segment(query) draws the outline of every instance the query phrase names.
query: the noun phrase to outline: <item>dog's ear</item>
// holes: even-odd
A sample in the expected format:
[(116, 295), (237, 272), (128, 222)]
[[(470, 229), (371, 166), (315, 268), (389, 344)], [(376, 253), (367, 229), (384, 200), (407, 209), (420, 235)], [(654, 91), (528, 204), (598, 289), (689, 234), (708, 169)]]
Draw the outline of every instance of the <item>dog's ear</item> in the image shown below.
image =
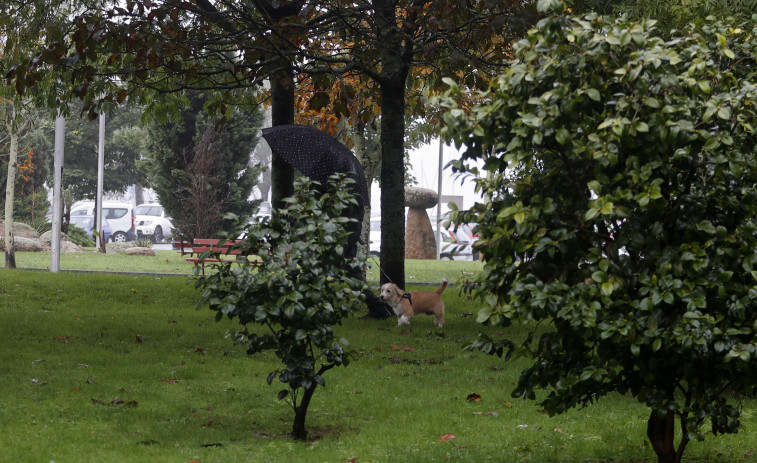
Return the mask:
[(404, 293), (402, 289), (395, 285), (393, 289), (394, 289), (395, 294), (399, 297), (402, 297)]

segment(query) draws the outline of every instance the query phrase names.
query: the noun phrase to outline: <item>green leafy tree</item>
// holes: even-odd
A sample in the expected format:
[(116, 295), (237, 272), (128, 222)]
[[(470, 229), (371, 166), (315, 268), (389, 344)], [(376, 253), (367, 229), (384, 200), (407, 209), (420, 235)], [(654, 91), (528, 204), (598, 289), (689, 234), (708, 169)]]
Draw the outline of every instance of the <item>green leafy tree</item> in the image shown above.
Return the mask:
[[(557, 15), (544, 20), (515, 46), (516, 60), (482, 97), (482, 103), (467, 114), (457, 106), (454, 87), (445, 100), (447, 133), (468, 148), (457, 168), (480, 175), (477, 186), (491, 200), (460, 215), (465, 221), (478, 221), (478, 248), (487, 263), (476, 284), (483, 306), (477, 320), (506, 327), (514, 322), (533, 323), (534, 331), (522, 348), (535, 362), (522, 372), (513, 396), (534, 399), (539, 388), (550, 391), (540, 403), (551, 415), (588, 404), (612, 392), (629, 393), (651, 409), (646, 432), (660, 463), (680, 462), (688, 441), (704, 438), (707, 421), (714, 435), (739, 431), (739, 395), (753, 393), (757, 382), (757, 140), (755, 128), (757, 17), (742, 25), (709, 21), (672, 40), (657, 38), (652, 20), (638, 23), (592, 15), (581, 18)], [(509, 357), (518, 347), (511, 341), (480, 337), (472, 347)], [(680, 426), (680, 441), (675, 444), (676, 421)], [(470, 161), (484, 161), (479, 170)]]
[[(513, 37), (519, 37), (534, 18), (532, 2), (477, 0), (460, 7), (446, 1), (392, 0), (330, 1), (313, 4), (304, 0), (243, 2), (234, 0), (184, 2), (171, 0), (159, 2), (140, 0), (128, 2), (105, 0), (101, 8), (92, 8), (76, 16), (70, 33), (51, 41), (35, 56), (27, 56), (15, 64), (6, 78), (21, 90), (33, 87), (36, 77), (47, 72), (66, 74), (67, 89), (57, 95), (83, 98), (91, 112), (103, 101), (122, 101), (127, 97), (143, 101), (164, 99), (165, 94), (191, 88), (203, 91), (214, 90), (214, 98), (205, 106), (225, 121), (225, 116), (241, 98), (258, 101), (264, 94), (271, 97), (273, 126), (294, 122), (295, 76), (310, 75), (317, 81), (310, 104), (318, 108), (330, 102), (326, 91), (335, 77), (359, 73), (374, 81), (373, 99), (380, 104), (366, 106), (365, 121), (381, 112), (382, 233), (385, 237), (381, 251), (382, 281), (404, 282), (404, 148), (406, 115), (423, 113), (423, 99), (408, 97), (420, 93), (420, 81), (436, 87), (442, 76), (456, 75), (470, 87), (482, 86), (490, 69), (500, 67)], [(272, 194), (275, 207), (291, 190), (293, 172), (287, 163), (274, 154), (272, 162)], [(334, 107), (344, 115), (351, 92), (346, 91)], [(259, 91), (264, 79), (270, 82), (270, 93)]]
[[(133, 185), (145, 186), (147, 182), (145, 175), (135, 167), (142, 156), (142, 150), (147, 133), (140, 121), (142, 114), (141, 108), (119, 105), (106, 113), (103, 192), (121, 193)], [(98, 121), (79, 116), (79, 111), (73, 110), (73, 116), (66, 119), (65, 156), (63, 175), (63, 186), (70, 190), (74, 201), (85, 199), (94, 200), (97, 193), (99, 125)], [(48, 148), (51, 153), (54, 146), (53, 131), (48, 131)], [(81, 108), (81, 104), (73, 104), (74, 109)], [(52, 177), (47, 180), (52, 185)]]
[(267, 381), (271, 385), (276, 379), (287, 387), (278, 393), (279, 400), (289, 400), (295, 413), (291, 436), (304, 441), (308, 434), (305, 424), (306, 414), (312, 397), (318, 385), (325, 386), (324, 373), (335, 367), (349, 364), (343, 341), (336, 338), (332, 328), (352, 312), (360, 308), (364, 282), (355, 277), (365, 263), (345, 252), (348, 240), (346, 210), (357, 204), (343, 181), (331, 184), (324, 194), (314, 197), (309, 183), (300, 183), (296, 189), (297, 194), (284, 209), (274, 210), (272, 218), (255, 223), (246, 229), (246, 239), (239, 248), (244, 253), (260, 256), (261, 265), (224, 264), (217, 267), (217, 272), (200, 278), (195, 285), (202, 290), (202, 300), (198, 308), (207, 304), (219, 320), (224, 316), (237, 320), (245, 327), (236, 334), (236, 342), (247, 346), (249, 355), (272, 349), (283, 364), (268, 376)]
[(258, 111), (251, 112), (237, 111), (221, 126), (207, 116), (203, 109), (207, 99), (194, 92), (190, 92), (185, 106), (179, 113), (178, 120), (171, 122), (153, 122), (149, 128), (149, 141), (140, 167), (150, 179), (150, 185), (156, 192), (167, 213), (172, 217), (177, 234), (190, 240), (196, 237), (213, 237), (224, 228), (223, 215), (230, 212), (242, 217), (248, 217), (253, 211), (254, 204), (249, 198), (260, 173), (260, 167), (250, 165), (250, 154), (258, 141), (257, 134), (262, 118)]
[(566, 0), (575, 14), (584, 14), (590, 12), (607, 15), (622, 14), (632, 19), (638, 20), (645, 19), (653, 19), (658, 21), (657, 27), (658, 33), (664, 36), (669, 36), (674, 31), (687, 28), (690, 23), (701, 23), (709, 16), (724, 18), (740, 16), (747, 21), (757, 9), (757, 0), (641, 0)]

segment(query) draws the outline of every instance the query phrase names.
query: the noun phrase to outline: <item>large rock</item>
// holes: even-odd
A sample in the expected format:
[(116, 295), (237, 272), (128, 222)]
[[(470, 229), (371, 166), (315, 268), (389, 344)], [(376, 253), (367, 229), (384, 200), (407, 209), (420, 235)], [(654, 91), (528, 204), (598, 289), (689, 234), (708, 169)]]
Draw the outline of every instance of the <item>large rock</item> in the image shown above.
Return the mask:
[[(84, 252), (84, 249), (78, 245), (70, 241), (67, 235), (61, 232), (60, 239), (60, 253), (73, 253)], [(52, 243), (52, 231), (47, 231), (41, 235), (39, 239), (44, 245), (46, 250), (50, 250)]]
[[(23, 223), (14, 222), (13, 227), (14, 237), (19, 237), (35, 239), (39, 237), (39, 233), (33, 228), (27, 224)], [(4, 237), (5, 231), (5, 224), (4, 220), (0, 220), (0, 237)]]
[(413, 208), (427, 209), (437, 205), (438, 197), (437, 193), (433, 190), (415, 187), (405, 187), (405, 197), (406, 207)]
[(45, 250), (45, 246), (37, 239), (22, 237), (14, 237), (15, 247), (15, 252), (39, 252)]
[(106, 254), (112, 254), (125, 253), (127, 250), (135, 247), (133, 242), (111, 242), (106, 244)]
[(155, 252), (150, 248), (144, 247), (131, 247), (124, 250), (122, 254), (129, 255), (155, 256)]
[[(52, 231), (46, 231), (39, 237), (40, 241), (49, 246), (51, 245), (52, 237)], [(61, 242), (68, 241), (70, 241), (67, 235), (62, 233), (61, 234)]]
[(85, 252), (83, 248), (76, 244), (70, 241), (61, 239), (60, 248), (60, 253), (66, 253)]
[(405, 257), (409, 259), (436, 259), (436, 252), (437, 248), (436, 241), (426, 209), (437, 205), (438, 196), (436, 192), (432, 190), (414, 187), (405, 187), (406, 204), (409, 208), (407, 217), (405, 243)]

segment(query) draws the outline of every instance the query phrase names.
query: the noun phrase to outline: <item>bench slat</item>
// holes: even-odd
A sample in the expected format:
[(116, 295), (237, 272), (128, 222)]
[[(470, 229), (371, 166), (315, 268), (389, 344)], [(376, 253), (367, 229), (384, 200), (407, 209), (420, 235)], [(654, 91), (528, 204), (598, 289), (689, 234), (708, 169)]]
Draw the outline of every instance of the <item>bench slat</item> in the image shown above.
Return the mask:
[(257, 260), (250, 260), (240, 249), (232, 249), (233, 246), (243, 241), (243, 240), (208, 239), (204, 238), (197, 238), (191, 243), (192, 252), (199, 255), (206, 252), (215, 253), (222, 255), (236, 256), (236, 259), (227, 259), (211, 257), (205, 258), (195, 257), (187, 258), (186, 261), (194, 263), (195, 266), (202, 265), (202, 272), (204, 276), (204, 263), (209, 262), (238, 263), (242, 263), (242, 259), (246, 259), (250, 264), (262, 264), (262, 262)]

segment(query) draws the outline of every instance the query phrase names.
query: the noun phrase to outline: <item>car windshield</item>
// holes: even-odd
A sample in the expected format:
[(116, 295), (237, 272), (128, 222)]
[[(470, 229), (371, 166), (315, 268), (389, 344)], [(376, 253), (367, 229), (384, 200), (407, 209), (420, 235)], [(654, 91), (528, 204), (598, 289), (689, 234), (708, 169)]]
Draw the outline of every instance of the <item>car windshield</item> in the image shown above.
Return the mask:
[(93, 227), (92, 226), (94, 218), (90, 216), (72, 216), (70, 220), (71, 224), (84, 229)]
[(138, 206), (134, 211), (136, 216), (138, 215), (161, 216), (162, 212), (162, 206)]

